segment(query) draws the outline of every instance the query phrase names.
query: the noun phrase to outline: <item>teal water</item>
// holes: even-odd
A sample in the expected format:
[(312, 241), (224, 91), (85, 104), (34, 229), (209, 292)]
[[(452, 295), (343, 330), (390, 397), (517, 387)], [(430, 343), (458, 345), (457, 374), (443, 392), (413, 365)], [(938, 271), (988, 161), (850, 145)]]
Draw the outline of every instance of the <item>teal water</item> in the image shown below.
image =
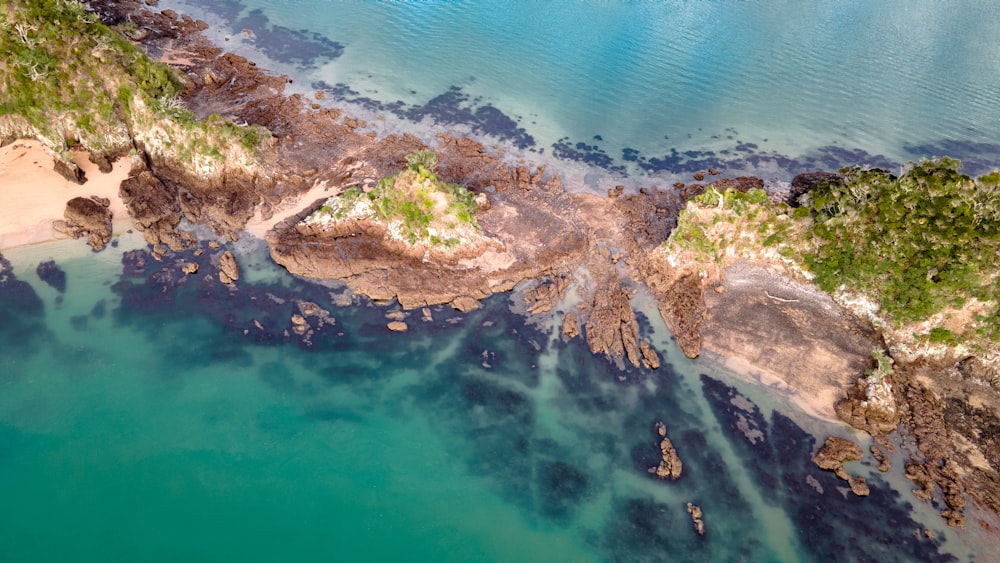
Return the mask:
[(414, 131), (431, 139), (435, 130), (466, 130), (527, 151), (536, 162), (560, 156), (559, 171), (576, 186), (594, 188), (626, 177), (635, 183), (688, 179), (693, 171), (710, 166), (786, 181), (799, 171), (865, 163), (891, 167), (920, 158), (948, 155), (964, 159), (972, 173), (997, 167), (1000, 149), (1000, 43), (981, 39), (1000, 33), (1000, 12), (990, 0), (975, 0), (956, 5), (934, 1), (754, 2), (361, 2), (326, 0), (214, 0), (203, 3), (168, 0), (167, 5), (207, 18), (218, 41), (291, 75), (302, 92), (323, 88), (336, 93), (336, 105), (355, 102), (353, 113), (389, 118), (372, 124), (377, 132)]
[[(124, 235), (117, 246), (95, 255), (73, 240), (6, 250), (0, 290), (0, 552), (9, 561), (341, 560), (570, 561), (702, 560), (813, 561), (836, 559), (893, 561), (967, 559), (970, 539), (946, 530), (930, 506), (912, 505), (906, 484), (886, 481), (868, 464), (851, 468), (869, 478), (873, 496), (860, 500), (809, 461), (816, 434), (849, 434), (844, 427), (818, 423), (758, 389), (682, 357), (659, 320), (641, 313), (642, 332), (666, 358), (660, 370), (619, 369), (588, 351), (582, 341), (560, 341), (558, 317), (527, 322), (513, 311), (518, 295), (498, 295), (470, 315), (435, 307), (431, 323), (411, 316), (409, 333), (393, 334), (385, 328), (387, 308), (357, 298), (351, 308), (332, 305), (341, 290), (292, 278), (268, 261), (263, 243), (247, 239), (234, 247), (246, 275), (231, 291), (210, 274), (222, 249), (178, 257), (201, 262), (201, 273), (185, 278), (177, 263), (156, 263), (134, 235)], [(658, 460), (655, 422), (664, 421), (685, 465), (678, 482), (660, 482), (645, 471)], [(299, 300), (315, 301), (335, 317), (305, 339), (288, 331)], [(688, 501), (703, 507), (708, 534), (696, 536), (685, 508)], [(42, 282), (36, 267), (53, 258), (66, 284)], [(913, 530), (934, 529), (938, 540), (919, 539)], [(750, 441), (737, 427), (742, 424), (761, 432)]]
[[(849, 468), (867, 477), (874, 493), (860, 500), (808, 460), (818, 438), (851, 431), (811, 419), (766, 391), (681, 355), (644, 295), (636, 297), (642, 333), (665, 358), (660, 371), (620, 370), (576, 342), (558, 339), (558, 316), (529, 323), (515, 311), (518, 295), (498, 295), (467, 316), (438, 308), (428, 324), (414, 316), (405, 335), (386, 330), (386, 308), (357, 298), (352, 308), (332, 304), (343, 289), (298, 281), (272, 264), (258, 240), (234, 244), (244, 277), (231, 292), (208, 275), (220, 250), (205, 250), (198, 275), (185, 279), (175, 263), (154, 263), (135, 236), (121, 236), (118, 246), (93, 255), (75, 240), (5, 250), (0, 286), (0, 559), (15, 561), (337, 560), (638, 561), (895, 561), (976, 560), (975, 539), (944, 527), (933, 506), (915, 502), (899, 463), (884, 477), (866, 463)], [(553, 163), (571, 189), (600, 189), (608, 182), (669, 182), (711, 164), (783, 181), (802, 168), (830, 168), (862, 161), (885, 165), (946, 152), (982, 169), (995, 167), (1000, 143), (1000, 46), (989, 38), (1000, 29), (1000, 12), (983, 0), (955, 6), (933, 2), (409, 3), (212, 1), (196, 8), (176, 0), (160, 0), (159, 8), (175, 7), (210, 20), (217, 40), (291, 76), (303, 92), (319, 88), (371, 121), (379, 134), (408, 131), (430, 140), (437, 130), (465, 131), (541, 162)], [(686, 469), (678, 482), (657, 482), (645, 470), (657, 461), (656, 421), (664, 421)], [(304, 340), (290, 331), (297, 300), (316, 302), (336, 318)], [(64, 291), (43, 281), (35, 268), (51, 258), (66, 277)], [(697, 537), (685, 508), (689, 500), (704, 508), (707, 537)], [(763, 437), (751, 440), (738, 428), (750, 426)], [(935, 532), (936, 541), (914, 533), (925, 527)]]

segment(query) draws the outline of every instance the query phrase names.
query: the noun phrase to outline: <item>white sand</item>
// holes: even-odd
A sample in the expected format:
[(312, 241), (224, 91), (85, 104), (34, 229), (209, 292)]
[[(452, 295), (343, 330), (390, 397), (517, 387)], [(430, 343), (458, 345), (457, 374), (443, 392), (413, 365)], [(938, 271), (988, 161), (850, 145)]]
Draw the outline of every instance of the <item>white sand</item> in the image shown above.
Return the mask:
[(130, 163), (127, 157), (114, 163), (112, 173), (102, 174), (96, 165), (88, 161), (88, 152), (74, 151), (73, 159), (86, 173), (87, 181), (81, 185), (70, 182), (54, 171), (52, 155), (39, 141), (21, 140), (0, 148), (0, 195), (3, 203), (0, 207), (0, 249), (43, 242), (67, 237), (51, 228), (53, 221), (62, 219), (66, 202), (76, 196), (88, 197), (92, 195), (108, 198), (116, 227), (128, 219), (127, 211), (119, 195), (119, 185), (129, 175)]

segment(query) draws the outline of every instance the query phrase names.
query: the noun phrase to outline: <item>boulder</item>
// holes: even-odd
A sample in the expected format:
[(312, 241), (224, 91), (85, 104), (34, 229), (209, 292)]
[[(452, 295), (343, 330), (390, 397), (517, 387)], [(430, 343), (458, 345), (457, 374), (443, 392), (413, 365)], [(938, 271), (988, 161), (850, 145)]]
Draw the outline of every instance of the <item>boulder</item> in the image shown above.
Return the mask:
[(69, 181), (78, 184), (84, 184), (87, 180), (85, 172), (76, 164), (72, 162), (67, 162), (58, 158), (54, 158), (54, 170)]
[(109, 241), (112, 233), (112, 213), (108, 207), (100, 202), (90, 198), (78, 197), (68, 200), (64, 214), (65, 220), (53, 222), (53, 228), (74, 238), (79, 238), (88, 235), (88, 244), (98, 251), (102, 250)]
[(387, 327), (390, 331), (397, 332), (404, 332), (408, 330), (408, 326), (405, 322), (401, 321), (392, 321), (387, 323)]
[(813, 456), (814, 463), (821, 469), (832, 471), (842, 480), (847, 481), (853, 493), (859, 496), (867, 496), (870, 492), (864, 478), (849, 475), (843, 466), (843, 462), (861, 460), (864, 456), (862, 449), (852, 441), (838, 437), (832, 436), (827, 438), (826, 442)]
[(239, 267), (232, 252), (227, 250), (221, 256), (219, 264), (219, 278), (222, 283), (227, 284), (231, 284), (239, 279)]
[(682, 469), (682, 463), (671, 441), (666, 434), (666, 425), (662, 422), (657, 422), (656, 427), (657, 433), (662, 439), (659, 444), (659, 448), (661, 453), (661, 459), (658, 466), (647, 468), (649, 473), (660, 479), (667, 479), (676, 480), (681, 475)]

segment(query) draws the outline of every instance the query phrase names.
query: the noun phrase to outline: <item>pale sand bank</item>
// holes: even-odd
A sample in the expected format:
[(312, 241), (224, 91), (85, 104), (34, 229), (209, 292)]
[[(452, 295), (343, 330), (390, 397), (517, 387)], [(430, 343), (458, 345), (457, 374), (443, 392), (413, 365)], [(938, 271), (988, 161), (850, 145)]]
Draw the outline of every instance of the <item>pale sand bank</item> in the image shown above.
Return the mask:
[(20, 140), (0, 148), (0, 194), (3, 198), (3, 204), (0, 208), (0, 249), (43, 242), (67, 236), (52, 229), (52, 222), (63, 218), (63, 213), (67, 201), (77, 196), (88, 197), (92, 195), (108, 198), (116, 227), (129, 217), (119, 194), (120, 183), (128, 176), (130, 169), (129, 158), (123, 158), (114, 163), (112, 173), (102, 174), (96, 165), (89, 161), (87, 152), (75, 151), (72, 158), (86, 172), (87, 182), (81, 185), (70, 182), (53, 170), (53, 156), (40, 142), (32, 140)]
[(263, 220), (259, 208), (246, 224), (244, 231), (256, 237), (263, 239), (268, 231), (280, 222), (303, 211), (318, 200), (327, 198), (338, 193), (330, 189), (325, 182), (316, 182), (308, 191), (298, 196), (287, 198), (272, 210), (274, 214), (268, 219)]

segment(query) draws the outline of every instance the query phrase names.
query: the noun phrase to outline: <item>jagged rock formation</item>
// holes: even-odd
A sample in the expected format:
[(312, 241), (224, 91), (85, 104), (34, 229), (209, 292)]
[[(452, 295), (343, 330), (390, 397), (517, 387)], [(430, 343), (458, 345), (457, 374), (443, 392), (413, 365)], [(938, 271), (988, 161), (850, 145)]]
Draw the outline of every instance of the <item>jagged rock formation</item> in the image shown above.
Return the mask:
[(648, 468), (648, 472), (660, 479), (668, 479), (675, 480), (680, 477), (682, 471), (683, 465), (671, 441), (667, 435), (667, 430), (664, 422), (658, 421), (655, 426), (657, 434), (661, 439), (659, 443), (659, 448), (661, 456), (661, 460), (657, 466)]
[(74, 238), (80, 238), (86, 235), (88, 239), (88, 244), (96, 251), (101, 251), (110, 240), (112, 232), (112, 213), (109, 208), (109, 202), (105, 199), (93, 197), (91, 198), (77, 197), (68, 201), (64, 213), (65, 220), (53, 222), (53, 228)]
[(694, 525), (695, 529), (699, 536), (705, 536), (705, 527), (703, 519), (703, 512), (700, 507), (690, 502), (687, 502), (686, 507)]
[(638, 341), (638, 324), (630, 303), (631, 293), (620, 286), (612, 285), (605, 285), (598, 288), (593, 297), (586, 326), (586, 338), (591, 351), (597, 354), (604, 354), (611, 358), (619, 359), (625, 356), (632, 365), (639, 366), (640, 356)]
[(227, 285), (231, 284), (239, 279), (239, 267), (232, 252), (227, 250), (221, 255), (219, 263), (219, 276), (220, 282)]
[(848, 482), (853, 493), (858, 496), (867, 496), (871, 493), (864, 478), (850, 475), (843, 467), (843, 462), (860, 460), (864, 457), (863, 450), (852, 441), (832, 436), (827, 438), (826, 442), (813, 456), (814, 463), (821, 469), (833, 471), (838, 478)]

